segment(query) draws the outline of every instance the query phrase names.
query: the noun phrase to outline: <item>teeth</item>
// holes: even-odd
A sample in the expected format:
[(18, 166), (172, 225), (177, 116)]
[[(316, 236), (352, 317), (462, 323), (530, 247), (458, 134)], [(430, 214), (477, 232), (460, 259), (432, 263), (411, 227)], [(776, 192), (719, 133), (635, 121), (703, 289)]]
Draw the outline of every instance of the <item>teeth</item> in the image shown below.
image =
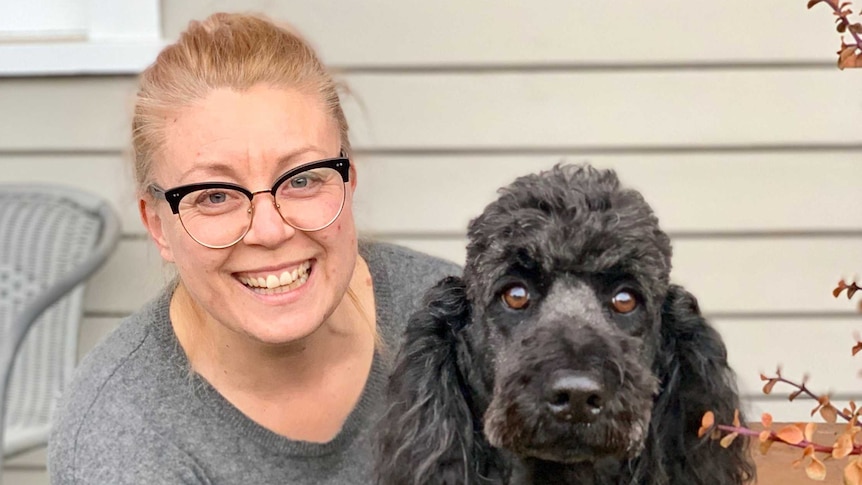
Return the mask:
[(284, 286), (290, 284), (293, 280), (295, 278), (292, 278), (290, 273), (288, 272), (283, 272), (280, 277), (279, 280), (281, 286)]
[(267, 277), (266, 284), (267, 288), (274, 288), (281, 285), (280, 280), (279, 278), (274, 275), (270, 275)]
[(271, 274), (264, 277), (241, 277), (240, 281), (247, 286), (257, 289), (266, 294), (270, 294), (289, 290), (297, 287), (304, 283), (308, 277), (308, 270), (310, 267), (310, 262), (306, 261), (292, 271), (286, 271), (278, 275)]

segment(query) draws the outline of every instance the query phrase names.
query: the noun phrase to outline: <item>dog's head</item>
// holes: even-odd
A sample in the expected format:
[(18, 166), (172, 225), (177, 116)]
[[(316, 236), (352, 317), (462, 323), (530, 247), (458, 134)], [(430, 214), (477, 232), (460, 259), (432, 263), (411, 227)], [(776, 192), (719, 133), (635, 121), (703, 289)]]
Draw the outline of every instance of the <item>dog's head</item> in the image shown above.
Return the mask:
[(695, 298), (681, 287), (670, 283), (671, 245), (649, 206), (638, 192), (621, 186), (614, 172), (567, 165), (517, 179), (469, 225), (467, 256), (463, 277), (447, 277), (428, 292), (422, 309), (411, 317), (388, 388), (389, 405), (383, 419), (377, 466), (381, 484), (485, 483), (510, 476), (515, 483), (545, 483), (562, 480), (566, 483), (741, 484), (754, 476), (754, 468), (741, 440), (723, 450), (696, 436), (704, 411), (712, 410), (719, 421), (729, 421), (740, 403), (722, 339), (700, 314)]
[(486, 378), (493, 383), (491, 402), (484, 416), (484, 431), (491, 444), (521, 455), (549, 461), (570, 463), (606, 457), (630, 458), (642, 450), (649, 426), (654, 399), (660, 384), (652, 369), (660, 338), (661, 311), (669, 285), (671, 250), (669, 238), (659, 228), (657, 218), (638, 192), (622, 188), (614, 172), (566, 164), (542, 173), (522, 177), (501, 191), (500, 197), (470, 224), (468, 253), (464, 276), (475, 328), (486, 345), (493, 375)]

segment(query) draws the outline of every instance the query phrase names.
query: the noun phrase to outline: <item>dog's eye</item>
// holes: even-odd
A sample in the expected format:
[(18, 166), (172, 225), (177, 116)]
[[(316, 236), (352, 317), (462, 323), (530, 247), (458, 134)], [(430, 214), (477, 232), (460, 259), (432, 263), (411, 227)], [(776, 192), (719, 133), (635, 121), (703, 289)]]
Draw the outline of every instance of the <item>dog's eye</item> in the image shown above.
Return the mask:
[(521, 285), (516, 284), (506, 288), (503, 292), (501, 297), (504, 304), (512, 309), (519, 310), (526, 308), (528, 306), (530, 299), (529, 293), (525, 287)]
[(614, 311), (621, 314), (626, 314), (636, 310), (638, 303), (634, 295), (629, 291), (624, 290), (619, 292), (611, 299), (611, 306)]

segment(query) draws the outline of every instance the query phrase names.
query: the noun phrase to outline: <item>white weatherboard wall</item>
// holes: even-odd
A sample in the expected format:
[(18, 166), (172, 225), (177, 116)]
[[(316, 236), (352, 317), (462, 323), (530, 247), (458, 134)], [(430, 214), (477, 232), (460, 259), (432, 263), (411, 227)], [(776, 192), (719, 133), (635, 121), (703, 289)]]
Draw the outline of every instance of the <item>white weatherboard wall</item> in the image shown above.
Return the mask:
[[(354, 94), (344, 100), (358, 153), (358, 222), (365, 233), (463, 262), (466, 223), (493, 198), (495, 189), (523, 173), (548, 168), (561, 161), (584, 162), (615, 169), (625, 183), (642, 190), (674, 241), (674, 279), (696, 294), (703, 309), (723, 335), (751, 416), (770, 410), (778, 420), (808, 419), (809, 404), (782, 401), (789, 389), (776, 386), (775, 396), (763, 397), (759, 375), (781, 363), (788, 378), (810, 373), (810, 388), (859, 401), (858, 361), (850, 356), (854, 332), (862, 327), (854, 302), (833, 299), (830, 292), (839, 277), (862, 271), (862, 71), (839, 71), (833, 64), (838, 42), (827, 7), (806, 11), (804, 0), (694, 2), (679, 0), (580, 2), (565, 0), (486, 2), (475, 0), (342, 2), (337, 0), (245, 1), (164, 0), (161, 25), (167, 39), (175, 38), (189, 20), (217, 10), (255, 10), (290, 21), (310, 39)], [(125, 151), (134, 78), (120, 76), (0, 78), (0, 181), (49, 181), (67, 183), (100, 193), (112, 200), (123, 218), (124, 237), (113, 259), (93, 278), (86, 295), (86, 319), (80, 340), (83, 352), (157, 291), (168, 276), (138, 221)], [(10, 463), (8, 483), (46, 483), (43, 458), (39, 453)]]

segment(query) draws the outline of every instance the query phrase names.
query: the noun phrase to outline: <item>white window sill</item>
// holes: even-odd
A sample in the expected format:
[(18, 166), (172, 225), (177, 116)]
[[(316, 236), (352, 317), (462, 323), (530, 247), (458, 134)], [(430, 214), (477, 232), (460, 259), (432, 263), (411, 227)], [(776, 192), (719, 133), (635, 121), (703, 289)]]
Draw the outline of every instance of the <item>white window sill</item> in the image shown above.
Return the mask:
[(117, 40), (68, 42), (18, 43), (0, 44), (0, 76), (92, 75), (135, 74), (140, 72), (155, 60), (158, 53), (165, 45), (163, 41), (137, 39), (127, 42)]

